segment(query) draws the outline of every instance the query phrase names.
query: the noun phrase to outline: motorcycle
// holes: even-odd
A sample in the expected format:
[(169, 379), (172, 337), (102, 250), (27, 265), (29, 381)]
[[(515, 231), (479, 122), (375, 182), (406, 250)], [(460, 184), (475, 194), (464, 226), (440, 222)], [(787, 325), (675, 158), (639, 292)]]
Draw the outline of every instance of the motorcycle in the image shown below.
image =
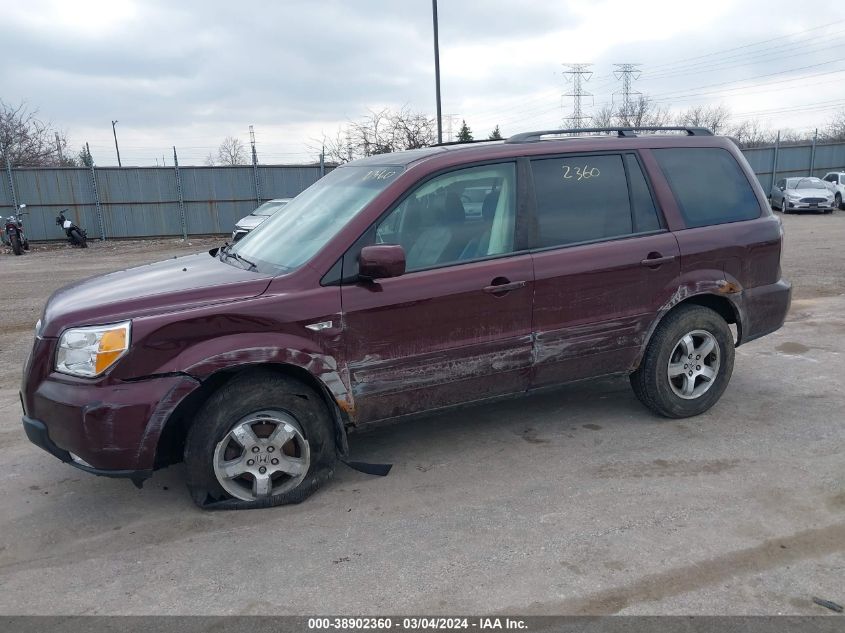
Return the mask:
[(20, 205), (14, 209), (14, 213), (6, 218), (4, 225), (4, 234), (3, 241), (11, 246), (12, 250), (16, 256), (22, 255), (24, 251), (29, 251), (29, 242), (25, 235), (23, 227), (22, 216), (27, 213), (22, 210), (26, 208), (25, 203)]
[(65, 217), (65, 212), (69, 209), (63, 209), (56, 218), (56, 224), (64, 230), (69, 242), (82, 248), (87, 248), (87, 235), (86, 231)]

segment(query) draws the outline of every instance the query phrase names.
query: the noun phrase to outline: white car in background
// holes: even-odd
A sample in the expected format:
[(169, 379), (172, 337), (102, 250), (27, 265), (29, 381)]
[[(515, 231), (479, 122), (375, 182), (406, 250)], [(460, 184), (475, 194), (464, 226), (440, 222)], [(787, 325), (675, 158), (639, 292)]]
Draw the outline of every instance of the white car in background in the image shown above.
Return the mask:
[(236, 224), (232, 234), (232, 239), (233, 243), (238, 241), (243, 238), (246, 234), (254, 229), (289, 203), (292, 198), (283, 198), (281, 199), (274, 199), (264, 203), (247, 216), (240, 219)]
[(831, 213), (834, 205), (834, 195), (828, 187), (826, 182), (816, 177), (793, 177), (779, 180), (771, 192), (771, 204), (773, 208), (778, 208), (785, 214), (801, 211), (821, 211), (825, 213)]
[(845, 209), (842, 202), (845, 201), (845, 171), (838, 171), (836, 172), (830, 172), (824, 176), (823, 180), (827, 183), (828, 188), (835, 194), (835, 207), (841, 209)]

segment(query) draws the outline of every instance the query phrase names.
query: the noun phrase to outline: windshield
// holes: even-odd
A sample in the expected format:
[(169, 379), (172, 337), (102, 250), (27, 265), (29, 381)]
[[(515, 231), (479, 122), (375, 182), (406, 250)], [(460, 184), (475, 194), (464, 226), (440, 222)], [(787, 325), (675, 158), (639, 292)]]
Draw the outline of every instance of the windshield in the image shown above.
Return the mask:
[(795, 178), (788, 180), (787, 185), (788, 189), (825, 189), (827, 188), (820, 179), (813, 178)]
[(232, 252), (256, 264), (257, 268), (265, 272), (282, 272), (297, 268), (309, 259), (397, 177), (405, 168), (401, 166), (350, 166), (336, 169), (318, 181), (287, 204), (284, 213), (275, 214), (231, 247)]
[(250, 215), (257, 216), (270, 216), (287, 204), (287, 201), (270, 201), (263, 204), (254, 210)]

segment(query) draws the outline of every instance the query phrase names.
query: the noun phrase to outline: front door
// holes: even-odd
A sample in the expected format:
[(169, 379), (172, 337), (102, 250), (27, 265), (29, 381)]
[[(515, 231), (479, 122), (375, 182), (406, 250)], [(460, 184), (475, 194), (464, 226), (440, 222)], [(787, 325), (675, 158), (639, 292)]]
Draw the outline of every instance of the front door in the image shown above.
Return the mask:
[[(370, 231), (371, 243), (399, 244), (406, 250), (406, 274), (373, 282), (353, 281), (342, 286), (342, 303), (347, 363), (358, 421), (371, 421), (526, 390), (532, 358), (531, 325), (533, 274), (531, 255), (515, 252), (514, 243), (517, 204), (515, 163), (500, 163), (443, 173), (419, 185)], [(347, 263), (358, 255), (354, 253), (344, 261), (344, 278), (349, 279)], [(367, 237), (356, 246), (359, 252)]]
[(536, 221), (534, 334), (536, 359), (530, 386), (537, 387), (605, 374), (628, 371), (635, 360), (648, 329), (659, 309), (675, 290), (680, 267), (679, 247), (673, 234), (664, 229), (636, 154), (592, 154), (531, 160), (535, 197), (533, 208)]

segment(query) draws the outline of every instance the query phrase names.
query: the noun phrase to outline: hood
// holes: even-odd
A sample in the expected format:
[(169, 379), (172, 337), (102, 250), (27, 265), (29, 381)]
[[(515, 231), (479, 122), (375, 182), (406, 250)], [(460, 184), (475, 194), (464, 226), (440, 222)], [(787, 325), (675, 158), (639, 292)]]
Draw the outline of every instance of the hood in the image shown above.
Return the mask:
[(832, 195), (832, 192), (828, 189), (807, 189), (803, 188), (801, 189), (788, 189), (785, 193), (803, 198), (807, 197), (816, 198), (826, 198)]
[(56, 337), (65, 327), (102, 324), (136, 317), (252, 297), (263, 294), (273, 276), (246, 270), (222, 261), (206, 253), (199, 253), (115, 272), (85, 280), (65, 287), (55, 292), (47, 302), (42, 321), (42, 336)]
[(268, 219), (268, 216), (261, 216), (249, 215), (240, 219), (236, 224), (236, 228), (240, 228), (249, 230), (253, 229)]

